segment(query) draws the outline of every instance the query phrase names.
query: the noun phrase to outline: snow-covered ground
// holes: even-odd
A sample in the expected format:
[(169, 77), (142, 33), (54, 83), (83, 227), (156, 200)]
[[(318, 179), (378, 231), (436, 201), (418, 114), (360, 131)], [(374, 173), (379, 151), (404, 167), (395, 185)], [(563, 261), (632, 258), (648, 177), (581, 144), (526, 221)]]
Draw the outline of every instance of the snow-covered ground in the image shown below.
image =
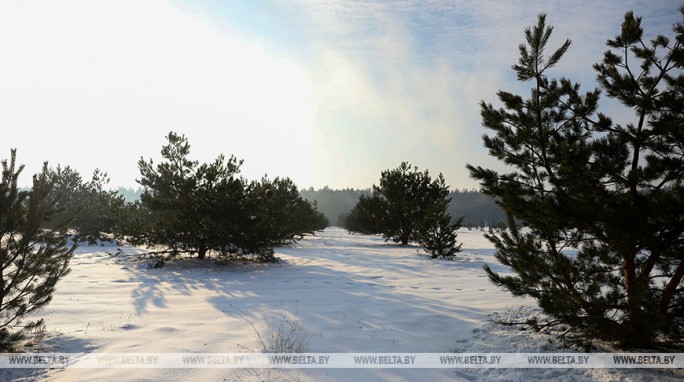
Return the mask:
[[(489, 282), (481, 266), (488, 263), (495, 271), (507, 271), (494, 259), (492, 246), (479, 231), (460, 230), (459, 241), (463, 242), (463, 252), (456, 261), (429, 260), (418, 247), (402, 247), (386, 242), (381, 237), (350, 235), (341, 229), (330, 228), (291, 247), (277, 249), (276, 255), (283, 260), (278, 264), (258, 265), (231, 265), (190, 259), (167, 262), (163, 268), (149, 269), (147, 262), (139, 260), (143, 249), (123, 248), (128, 255), (117, 254), (117, 247), (81, 246), (71, 261), (72, 272), (59, 283), (51, 303), (35, 317), (46, 318), (47, 339), (26, 351), (120, 353), (235, 353), (261, 350), (258, 332), (265, 340), (269, 331), (284, 322), (300, 322), (301, 328), (296, 334), (308, 338), (308, 353), (376, 352), (380, 353), (511, 352), (562, 352), (544, 336), (494, 324), (493, 319), (526, 317), (535, 310), (534, 300), (515, 299)], [(0, 380), (34, 380), (223, 381), (241, 380), (280, 381), (349, 381), (556, 380), (655, 381), (683, 378), (682, 370), (580, 369), (371, 369), (242, 370), (232, 369), (69, 369), (0, 370)]]

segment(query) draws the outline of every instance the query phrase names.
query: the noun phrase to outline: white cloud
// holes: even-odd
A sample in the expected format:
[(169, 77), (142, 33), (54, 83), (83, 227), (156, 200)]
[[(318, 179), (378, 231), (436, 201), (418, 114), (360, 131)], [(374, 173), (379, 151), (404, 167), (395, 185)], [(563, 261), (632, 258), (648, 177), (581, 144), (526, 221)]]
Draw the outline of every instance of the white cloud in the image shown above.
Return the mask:
[[(530, 85), (517, 83), (510, 67), (517, 59), (517, 45), (523, 41), (523, 28), (536, 23), (538, 13), (548, 13), (547, 23), (556, 26), (550, 49), (561, 45), (567, 37), (573, 40), (572, 48), (552, 75), (569, 77), (580, 82), (587, 91), (596, 87), (592, 64), (600, 60), (605, 49), (605, 40), (617, 34), (624, 12), (630, 8), (643, 15), (647, 33), (667, 32), (675, 17), (664, 10), (674, 11), (675, 7), (665, 2), (648, 3), (607, 1), (598, 3), (589, 0), (575, 3), (547, 2), (532, 5), (525, 1), (459, 1), (455, 2), (427, 1), (373, 2), (302, 0), (296, 11), (320, 52), (317, 64), (318, 123), (326, 138), (334, 137), (335, 144), (323, 154), (315, 178), (334, 184), (336, 179), (354, 174), (353, 185), (360, 187), (376, 182), (381, 170), (398, 165), (404, 159), (425, 168), (443, 172), (451, 186), (476, 187), (463, 167), (467, 163), (502, 169), (503, 165), (494, 162), (482, 146), (481, 135), (487, 132), (481, 127), (478, 101), (495, 102), (497, 89), (526, 93)], [(619, 109), (613, 103), (605, 102), (608, 111), (619, 119), (629, 119), (630, 112)]]
[(386, 19), (385, 33), (372, 43), (375, 51), (387, 53), (386, 57), (364, 58), (343, 50), (330, 47), (321, 48), (315, 77), (318, 115), (317, 123), (322, 131), (321, 139), (334, 137), (335, 144), (328, 146), (333, 149), (319, 150), (315, 179), (327, 179), (322, 183), (335, 184), (336, 177), (354, 174), (347, 186), (366, 187), (378, 181), (381, 170), (397, 167), (404, 160), (435, 173), (442, 171), (450, 184), (475, 187), (469, 179), (464, 166), (480, 153), (481, 135), (478, 101), (496, 92), (496, 86), (502, 79), (501, 75), (486, 68), (475, 71), (458, 70), (439, 57), (433, 65), (428, 66), (411, 56), (411, 38), (401, 26)]

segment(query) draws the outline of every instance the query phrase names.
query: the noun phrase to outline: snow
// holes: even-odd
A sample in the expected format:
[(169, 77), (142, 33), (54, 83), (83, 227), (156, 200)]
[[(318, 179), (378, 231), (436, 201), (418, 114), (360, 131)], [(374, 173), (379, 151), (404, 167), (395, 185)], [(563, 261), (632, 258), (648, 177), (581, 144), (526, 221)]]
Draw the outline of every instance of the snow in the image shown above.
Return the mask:
[[(261, 351), (258, 333), (263, 337), (280, 323), (297, 321), (308, 340), (308, 351), (323, 353), (366, 352), (422, 353), (453, 352), (564, 352), (542, 335), (496, 324), (493, 320), (505, 318), (520, 320), (538, 311), (533, 300), (515, 299), (489, 281), (481, 267), (488, 263), (494, 271), (504, 272), (508, 269), (495, 261), (492, 246), (479, 231), (461, 230), (457, 239), (464, 244), (455, 261), (430, 260), (419, 247), (401, 247), (374, 236), (351, 235), (342, 229), (329, 228), (290, 247), (276, 249), (276, 254), (282, 261), (276, 264), (220, 264), (192, 259), (167, 261), (163, 268), (150, 268), (144, 258), (145, 249), (124, 247), (122, 253), (115, 247), (81, 245), (71, 262), (72, 272), (59, 282), (51, 303), (34, 317), (46, 319), (48, 338), (27, 351), (121, 353), (226, 353)], [(152, 380), (177, 381), (191, 380), (394, 381), (431, 380), (436, 381), (471, 380), (599, 380), (614, 381), (678, 379), (684, 376), (679, 370), (578, 369), (305, 369), (298, 370), (178, 369), (68, 369), (0, 369), (0, 380), (118, 380), (129, 381)]]

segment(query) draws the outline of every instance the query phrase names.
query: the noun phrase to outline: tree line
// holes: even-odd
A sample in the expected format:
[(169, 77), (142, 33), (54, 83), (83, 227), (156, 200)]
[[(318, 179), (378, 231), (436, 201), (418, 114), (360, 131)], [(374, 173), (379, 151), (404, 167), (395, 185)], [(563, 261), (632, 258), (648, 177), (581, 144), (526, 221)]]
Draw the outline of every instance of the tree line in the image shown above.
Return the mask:
[[(493, 198), (483, 192), (476, 190), (463, 189), (449, 191), (450, 201), (447, 210), (451, 216), (463, 216), (463, 226), (472, 228), (479, 227), (499, 227), (506, 224), (506, 215), (502, 208), (496, 204)], [(310, 188), (300, 190), (300, 195), (305, 199), (317, 203), (318, 208), (328, 219), (331, 225), (344, 227), (344, 221), (361, 197), (371, 194), (371, 189), (353, 189), (349, 188), (341, 189), (332, 189), (328, 187), (319, 189)]]
[(74, 234), (74, 242), (86, 241), (92, 244), (98, 241), (117, 240), (152, 246), (164, 246), (162, 251), (175, 254), (184, 253), (196, 254), (202, 260), (210, 252), (231, 255), (259, 254), (261, 260), (271, 260), (272, 247), (300, 239), (302, 235), (327, 227), (327, 219), (317, 209), (316, 204), (302, 199), (295, 184), (288, 178), (262, 179), (255, 181), (249, 181), (239, 176), (241, 161), (232, 156), (227, 159), (221, 154), (213, 163), (200, 163), (190, 158), (190, 144), (185, 136), (170, 132), (167, 137), (167, 143), (161, 150), (162, 162), (140, 159), (138, 164), (141, 176), (138, 181), (142, 187), (139, 197), (129, 201), (118, 191), (105, 188), (109, 181), (106, 173), (96, 168), (90, 181), (85, 181), (79, 173), (70, 167), (47, 168), (46, 176), (52, 181), (49, 199), (57, 213), (43, 224), (51, 229), (66, 221), (68, 230)]
[[(473, 189), (456, 189), (449, 192), (450, 203), (447, 211), (453, 216), (463, 216), (463, 226), (471, 228), (490, 227), (499, 227), (504, 226), (507, 220), (504, 210), (496, 203), (492, 197), (480, 191)], [(343, 227), (343, 221), (356, 204), (361, 196), (370, 194), (372, 189), (356, 189), (350, 188), (334, 189), (327, 186), (316, 190), (312, 187), (300, 189), (300, 194), (304, 199), (316, 204), (317, 208), (328, 220), (330, 226)], [(134, 202), (140, 199), (144, 188), (120, 187), (116, 191), (123, 197), (126, 202)]]

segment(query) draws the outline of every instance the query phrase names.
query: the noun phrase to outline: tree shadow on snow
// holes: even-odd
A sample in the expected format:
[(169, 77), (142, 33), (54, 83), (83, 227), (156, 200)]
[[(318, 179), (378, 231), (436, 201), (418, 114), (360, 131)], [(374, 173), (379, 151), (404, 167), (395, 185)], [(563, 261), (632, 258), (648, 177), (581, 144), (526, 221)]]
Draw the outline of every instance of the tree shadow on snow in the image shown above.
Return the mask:
[[(51, 336), (41, 342), (39, 348), (27, 348), (21, 352), (27, 354), (34, 353), (86, 353), (94, 350), (91, 344), (84, 340), (79, 338), (58, 334)], [(54, 378), (65, 372), (66, 369), (56, 366), (52, 368), (0, 368), (0, 381), (9, 381), (24, 382), (43, 380)]]
[[(384, 239), (342, 235), (336, 236), (323, 235), (300, 242), (297, 246), (276, 249), (276, 255), (287, 256), (288, 260), (275, 264), (224, 265), (193, 259), (171, 262), (158, 269), (148, 269), (143, 265), (132, 268), (130, 281), (139, 285), (131, 292), (137, 315), (144, 315), (151, 309), (171, 309), (166, 296), (170, 293), (191, 296), (203, 296), (210, 305), (226, 317), (226, 328), (237, 321), (250, 330), (269, 330), (284, 319), (298, 321), (310, 336), (310, 351), (339, 353), (352, 352), (452, 352), (459, 340), (470, 341), (479, 322), (487, 319), (488, 310), (441, 300), (438, 287), (426, 287), (414, 281), (430, 281), (430, 274), (448, 275), (460, 271), (479, 272), (487, 256), (467, 254), (468, 261), (432, 261), (415, 255), (416, 247), (408, 248), (384, 243)], [(416, 377), (427, 379), (459, 375), (449, 370), (422, 370)], [(407, 370), (368, 370), (377, 377), (389, 372), (403, 375)], [(326, 375), (344, 375), (344, 370), (324, 370)]]

